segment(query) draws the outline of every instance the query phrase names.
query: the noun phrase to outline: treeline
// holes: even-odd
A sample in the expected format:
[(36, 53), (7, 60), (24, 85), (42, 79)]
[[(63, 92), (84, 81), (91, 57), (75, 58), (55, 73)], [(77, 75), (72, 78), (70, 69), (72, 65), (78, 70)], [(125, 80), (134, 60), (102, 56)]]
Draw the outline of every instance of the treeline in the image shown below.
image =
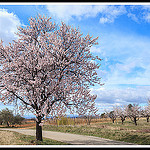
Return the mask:
[(14, 115), (12, 110), (10, 110), (7, 108), (0, 111), (0, 125), (4, 125), (5, 123), (9, 128), (10, 125), (21, 124), (22, 122), (25, 118), (24, 119), (21, 115), (20, 117), (20, 114)]
[(148, 122), (149, 122), (150, 114), (150, 100), (148, 100), (147, 103), (147, 105), (143, 107), (139, 106), (139, 104), (130, 104), (121, 106), (117, 106), (113, 107), (113, 110), (109, 111), (105, 110), (105, 114), (104, 112), (101, 116), (105, 117), (109, 117), (112, 121), (114, 123), (116, 119), (116, 118), (120, 118), (122, 122), (122, 125), (126, 119), (126, 118), (130, 118), (131, 120), (132, 121), (133, 121), (135, 125), (137, 125), (137, 121), (142, 117), (145, 117), (147, 121)]

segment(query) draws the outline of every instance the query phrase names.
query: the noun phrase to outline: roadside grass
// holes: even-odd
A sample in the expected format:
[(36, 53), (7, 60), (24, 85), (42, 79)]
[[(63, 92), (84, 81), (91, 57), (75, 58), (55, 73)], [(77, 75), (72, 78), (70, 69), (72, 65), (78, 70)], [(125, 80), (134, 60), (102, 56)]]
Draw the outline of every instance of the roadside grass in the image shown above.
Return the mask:
[(63, 142), (55, 141), (57, 140), (52, 140), (47, 138), (43, 138), (43, 139), (42, 143), (41, 141), (37, 141), (35, 140), (35, 136), (26, 135), (19, 133), (11, 131), (7, 131), (1, 130), (0, 133), (0, 145), (70, 145), (68, 144)]
[(132, 123), (129, 119), (125, 121), (123, 125), (122, 126), (121, 121), (118, 121), (113, 124), (112, 122), (102, 123), (97, 123), (89, 125), (83, 125), (77, 126), (79, 125), (71, 126), (63, 125), (59, 126), (51, 125), (45, 125), (43, 126), (43, 130), (56, 131), (70, 133), (85, 135), (95, 136), (103, 138), (115, 140), (128, 142), (137, 144), (142, 145), (150, 145), (150, 121), (148, 124), (145, 119), (144, 121), (143, 119), (138, 121), (138, 125), (136, 127), (133, 122)]

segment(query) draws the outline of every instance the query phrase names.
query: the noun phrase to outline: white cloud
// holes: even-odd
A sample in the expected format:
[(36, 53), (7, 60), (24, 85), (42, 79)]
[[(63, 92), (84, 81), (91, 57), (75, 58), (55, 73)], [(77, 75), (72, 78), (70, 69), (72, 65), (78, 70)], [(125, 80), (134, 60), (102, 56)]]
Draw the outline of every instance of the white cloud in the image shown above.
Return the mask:
[(112, 56), (110, 57), (117, 56), (121, 56), (123, 55), (130, 56), (128, 55), (133, 56), (138, 55), (142, 56), (143, 55), (147, 56), (147, 54), (150, 54), (149, 48), (150, 46), (150, 41), (149, 37), (143, 36), (137, 34), (129, 33), (122, 31), (121, 32), (116, 30), (111, 32), (107, 33), (108, 32), (104, 33), (100, 40), (102, 40), (98, 43), (101, 43), (101, 51), (103, 51), (107, 52), (107, 56)]
[(102, 15), (102, 17), (100, 19), (100, 23), (110, 23), (114, 22), (114, 21), (117, 17), (126, 13), (126, 9), (125, 6), (107, 6), (105, 10), (101, 13)]
[(124, 88), (123, 86), (121, 87), (110, 85), (104, 85), (103, 87), (97, 88), (91, 88), (91, 94), (96, 94), (97, 96), (96, 102), (96, 106), (99, 110), (100, 113), (102, 113), (106, 110), (112, 110), (114, 106), (118, 106), (132, 104), (134, 103), (142, 105), (147, 105), (147, 101), (150, 96), (150, 86), (140, 86), (130, 87), (130, 88), (126, 86)]
[(107, 20), (109, 19), (105, 17), (101, 17), (99, 22), (103, 24), (109, 22), (113, 22), (109, 20)]
[(99, 54), (104, 53), (101, 49), (100, 47), (92, 46), (90, 49), (91, 53), (101, 53)]
[[(111, 109), (115, 105), (119, 105), (133, 103), (145, 103), (150, 96), (150, 58), (149, 60), (150, 52), (150, 42), (149, 44), (150, 38), (148, 37), (142, 36), (135, 34), (130, 34), (117, 31), (119, 32), (104, 34), (101, 38), (101, 48), (96, 48), (92, 51), (96, 54), (101, 58), (103, 58), (102, 64), (98, 73), (99, 76), (102, 77), (102, 83), (104, 83), (103, 88), (96, 88), (98, 87), (93, 88), (92, 93), (98, 95), (96, 102), (97, 102), (97, 105), (100, 104), (100, 110), (104, 109), (102, 108), (103, 104), (105, 104), (105, 108), (109, 107)], [(96, 53), (96, 50), (100, 51)], [(133, 89), (132, 86), (136, 86)], [(103, 51), (105, 52), (103, 56)]]
[(79, 19), (82, 15), (88, 15), (92, 7), (93, 6), (84, 6), (78, 5), (80, 6), (72, 5), (47, 5), (47, 8), (50, 13), (59, 19), (63, 19), (67, 21), (71, 19), (72, 19), (73, 16), (75, 16)]
[(134, 21), (139, 23), (141, 20), (141, 22), (146, 21), (144, 22), (150, 23), (150, 5), (136, 5), (134, 6), (130, 6), (128, 12), (128, 17), (130, 18)]
[(67, 21), (71, 19), (73, 19), (73, 17), (77, 17), (75, 18), (80, 19), (84, 17), (95, 17), (99, 14), (101, 14), (102, 15), (100, 19), (100, 23), (110, 23), (114, 21), (114, 19), (118, 17), (118, 16), (123, 14), (126, 13), (126, 10), (124, 6), (115, 6), (93, 5), (94, 6), (90, 5), (47, 5), (47, 8), (50, 13), (51, 14), (59, 19), (63, 19), (63, 20)]
[(105, 87), (105, 84), (103, 88), (92, 89), (91, 93), (97, 95), (97, 97), (96, 101), (97, 105), (102, 105), (106, 104), (115, 105), (123, 105), (131, 103), (137, 103), (141, 104), (142, 103), (146, 103), (148, 98), (150, 97), (150, 86), (144, 86), (128, 87), (115, 87), (114, 85), (113, 89), (111, 85), (111, 87), (106, 85)]
[(18, 37), (14, 34), (17, 30), (17, 26), (20, 26), (21, 24), (19, 18), (13, 13), (6, 12), (8, 11), (4, 9), (0, 9), (0, 40), (3, 40), (5, 44), (6, 43), (11, 42), (13, 40), (17, 38)]
[[(123, 33), (117, 34), (119, 33), (115, 33), (114, 35), (109, 34), (109, 36), (106, 36), (107, 40), (106, 41), (103, 39), (102, 47), (101, 51), (105, 51), (105, 57), (107, 57), (107, 62), (104, 62), (105, 67), (107, 67), (106, 70), (108, 74), (104, 74), (108, 77), (106, 82), (112, 84), (135, 84), (146, 85), (150, 85), (150, 79), (149, 81), (150, 73), (150, 58), (149, 60), (150, 52), (150, 42), (149, 44), (150, 39), (147, 37), (145, 37), (137, 35), (128, 35)], [(115, 62), (112, 61), (115, 60)]]
[(71, 20), (72, 19), (78, 19), (80, 20), (84, 18), (91, 17), (97, 17), (99, 14), (99, 23), (103, 24), (108, 23), (113, 23), (117, 17), (118, 18), (120, 16), (125, 14), (128, 17), (134, 21), (138, 23), (143, 20), (149, 23), (150, 21), (150, 5), (133, 5), (129, 6), (125, 5), (117, 5), (119, 6), (113, 5), (46, 5), (47, 9), (50, 13), (50, 14), (59, 19), (61, 19), (67, 21)]
[(143, 17), (145, 21), (150, 22), (150, 13), (146, 13)]
[(133, 13), (129, 13), (126, 15), (134, 21), (138, 23), (139, 21), (138, 17), (134, 14)]

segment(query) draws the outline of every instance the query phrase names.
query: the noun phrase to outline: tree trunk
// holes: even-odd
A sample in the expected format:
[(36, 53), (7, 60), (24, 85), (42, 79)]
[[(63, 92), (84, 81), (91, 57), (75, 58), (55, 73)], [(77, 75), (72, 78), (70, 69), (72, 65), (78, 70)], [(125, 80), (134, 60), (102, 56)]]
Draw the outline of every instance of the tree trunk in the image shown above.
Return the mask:
[(38, 125), (41, 123), (41, 119), (38, 119), (38, 121), (36, 121), (36, 140), (41, 141), (43, 141), (42, 136), (42, 126)]
[(112, 119), (112, 120), (114, 124), (114, 119)]
[(88, 125), (90, 125), (90, 121), (88, 119), (87, 124)]
[(90, 125), (91, 121), (91, 117), (89, 116), (87, 116), (87, 125)]
[(73, 118), (74, 120), (74, 126), (75, 124), (75, 117)]
[(122, 123), (122, 125), (125, 120), (125, 117), (121, 117)]
[(7, 122), (7, 126), (9, 127), (9, 122)]
[(147, 118), (147, 122), (149, 122), (149, 115)]
[(135, 116), (134, 121), (135, 125), (137, 125), (137, 121)]

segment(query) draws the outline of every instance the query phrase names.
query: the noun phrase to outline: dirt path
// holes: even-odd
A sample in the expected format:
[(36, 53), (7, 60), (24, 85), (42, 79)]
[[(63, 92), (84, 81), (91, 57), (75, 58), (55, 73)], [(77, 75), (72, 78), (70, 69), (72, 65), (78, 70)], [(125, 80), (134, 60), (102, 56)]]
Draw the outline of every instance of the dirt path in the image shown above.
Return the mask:
[[(81, 135), (66, 133), (50, 131), (42, 131), (43, 137), (49, 138), (55, 140), (63, 142), (68, 143), (75, 145), (133, 145), (135, 144), (120, 141), (116, 141), (102, 138), (98, 137), (90, 136)], [(29, 129), (18, 129), (4, 128), (0, 128), (0, 130), (6, 130), (18, 132), (26, 135), (31, 135), (35, 136), (35, 130)]]

